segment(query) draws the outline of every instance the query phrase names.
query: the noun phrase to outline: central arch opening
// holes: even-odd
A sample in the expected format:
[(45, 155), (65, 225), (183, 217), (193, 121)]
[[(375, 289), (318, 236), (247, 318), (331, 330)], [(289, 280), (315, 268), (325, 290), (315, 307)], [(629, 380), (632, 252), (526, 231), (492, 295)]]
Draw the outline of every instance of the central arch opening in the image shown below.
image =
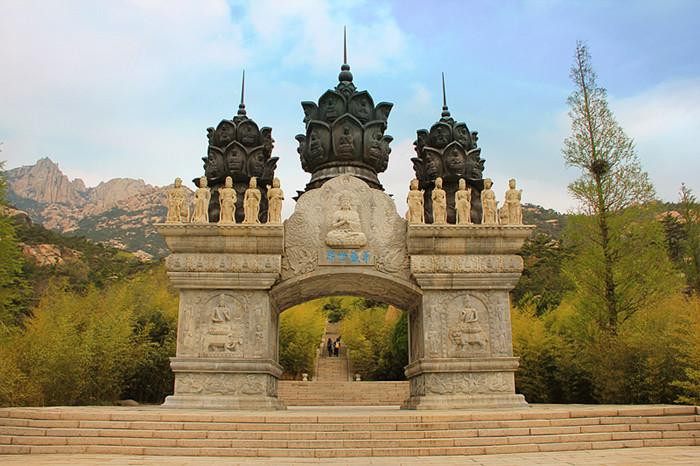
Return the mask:
[(410, 360), (410, 342), (409, 321), (420, 307), (421, 291), (411, 283), (381, 274), (371, 273), (349, 273), (340, 271), (333, 273), (313, 273), (278, 284), (270, 291), (271, 301), (279, 317), (278, 361), (285, 370), (278, 386), (278, 396), (288, 406), (315, 405), (399, 405), (409, 396), (409, 387), (403, 370)]

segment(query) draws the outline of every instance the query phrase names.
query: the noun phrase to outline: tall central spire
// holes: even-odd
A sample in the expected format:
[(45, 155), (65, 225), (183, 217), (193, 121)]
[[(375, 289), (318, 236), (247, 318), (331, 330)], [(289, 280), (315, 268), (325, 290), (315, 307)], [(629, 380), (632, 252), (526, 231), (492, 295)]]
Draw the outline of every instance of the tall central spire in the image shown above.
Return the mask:
[(340, 82), (353, 82), (353, 76), (350, 71), (350, 67), (347, 62), (347, 33), (346, 28), (344, 25), (343, 44), (343, 63), (341, 67), (341, 71), (338, 78)]
[(446, 102), (446, 94), (445, 81), (444, 72), (442, 72), (442, 91), (443, 101), (442, 112), (441, 116), (444, 118), (448, 118), (451, 116)]
[(245, 70), (243, 70), (242, 75), (241, 94), (241, 98), (239, 106), (237, 115), (240, 116), (246, 116), (245, 103), (244, 104), (245, 82)]

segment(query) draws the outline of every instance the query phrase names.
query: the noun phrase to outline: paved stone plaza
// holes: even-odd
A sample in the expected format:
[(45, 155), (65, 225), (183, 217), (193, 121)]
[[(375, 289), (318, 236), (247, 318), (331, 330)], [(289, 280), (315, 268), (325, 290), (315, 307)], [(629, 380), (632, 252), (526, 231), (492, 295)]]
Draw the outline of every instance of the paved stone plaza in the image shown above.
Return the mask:
[(700, 465), (700, 446), (695, 447), (660, 447), (581, 451), (505, 454), (472, 457), (466, 456), (413, 457), (316, 459), (304, 458), (296, 460), (288, 459), (281, 461), (277, 458), (255, 458), (242, 461), (215, 457), (169, 457), (105, 455), (45, 455), (28, 457), (12, 455), (0, 455), (0, 463), (11, 465), (61, 466), (84, 465), (187, 465), (223, 465), (264, 464), (287, 465), (310, 464), (375, 464), (392, 465), (415, 464), (460, 464), (469, 466), (508, 465), (599, 465)]

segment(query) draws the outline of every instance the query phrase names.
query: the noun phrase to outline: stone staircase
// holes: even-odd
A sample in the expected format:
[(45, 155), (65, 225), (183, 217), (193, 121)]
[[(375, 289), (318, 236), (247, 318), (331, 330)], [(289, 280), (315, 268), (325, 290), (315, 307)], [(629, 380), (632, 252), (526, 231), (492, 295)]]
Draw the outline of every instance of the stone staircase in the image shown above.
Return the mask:
[(409, 385), (407, 381), (385, 382), (332, 382), (314, 381), (310, 382), (288, 381), (278, 381), (278, 397), (288, 406), (399, 406), (409, 397)]
[(322, 458), (352, 457), (468, 455), (663, 446), (700, 446), (700, 408), (688, 406), (540, 406), (515, 410), (414, 412), (384, 409), (300, 409), (283, 412), (238, 412), (168, 409), (156, 407), (122, 408), (110, 407), (14, 408), (0, 409), (0, 454), (30, 454), (40, 453), (258, 457)]
[(349, 366), (347, 358), (344, 352), (338, 357), (320, 357), (317, 364), (316, 381), (331, 382), (347, 382), (350, 376), (348, 372)]

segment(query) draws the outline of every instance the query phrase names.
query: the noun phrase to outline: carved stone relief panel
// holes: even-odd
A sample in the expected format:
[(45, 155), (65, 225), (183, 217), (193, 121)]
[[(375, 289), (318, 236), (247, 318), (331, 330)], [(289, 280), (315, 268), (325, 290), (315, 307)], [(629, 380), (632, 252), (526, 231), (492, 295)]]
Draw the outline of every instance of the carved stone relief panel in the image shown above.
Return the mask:
[(422, 374), (416, 377), (423, 380), (417, 380), (415, 384), (416, 395), (431, 395), (480, 394), (503, 393), (514, 393), (514, 378), (512, 373), (502, 372), (472, 372), (470, 373), (434, 373)]
[[(371, 188), (364, 182), (352, 176), (342, 175), (329, 180), (319, 188), (308, 191), (299, 198), (294, 213), (285, 223), (285, 254), (282, 260), (282, 280), (313, 271), (319, 266), (319, 257), (326, 257), (327, 250), (360, 248), (367, 251), (372, 259), (359, 264), (406, 280), (410, 279), (409, 261), (406, 246), (406, 221), (398, 215), (394, 201), (384, 192)], [(334, 266), (345, 265), (345, 262), (332, 261)], [(359, 265), (348, 260), (347, 265)], [(321, 265), (331, 264), (324, 260)]]
[(489, 317), (489, 311), (488, 304), (480, 297), (473, 293), (445, 291), (434, 291), (424, 293), (424, 318), (426, 355), (433, 358), (456, 357), (471, 357), (486, 356), (490, 354)]
[(512, 255), (415, 255), (411, 257), (411, 271), (414, 273), (467, 273), (471, 272), (480, 273), (518, 273), (522, 272), (523, 266), (523, 261), (520, 256)]
[(175, 392), (179, 395), (213, 395), (244, 396), (269, 395), (277, 388), (270, 380), (275, 378), (267, 374), (246, 374), (224, 373), (181, 373), (176, 375), (175, 380)]
[(241, 292), (229, 290), (181, 290), (181, 298), (177, 356), (188, 356), (235, 358), (255, 358), (270, 357), (274, 354), (268, 346), (274, 339), (275, 332), (273, 319), (269, 304), (269, 299), (265, 291), (251, 291)]
[(272, 273), (280, 271), (280, 256), (276, 255), (252, 254), (222, 254), (192, 253), (180, 253), (176, 254), (172, 254), (166, 258), (166, 267), (168, 271), (181, 272), (241, 272), (248, 273), (261, 272)]

